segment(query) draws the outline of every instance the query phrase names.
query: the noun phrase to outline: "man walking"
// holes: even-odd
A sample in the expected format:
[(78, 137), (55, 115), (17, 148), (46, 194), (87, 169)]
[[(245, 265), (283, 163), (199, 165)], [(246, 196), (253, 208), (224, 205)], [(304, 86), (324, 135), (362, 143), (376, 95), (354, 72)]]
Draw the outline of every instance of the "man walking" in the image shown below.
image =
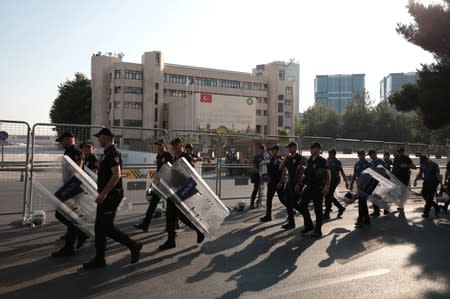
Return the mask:
[(331, 182), (329, 191), (325, 197), (325, 211), (323, 217), (325, 221), (330, 219), (331, 207), (333, 203), (338, 209), (338, 218), (342, 216), (345, 210), (345, 209), (337, 200), (334, 195), (336, 189), (340, 183), (340, 175), (344, 179), (346, 189), (350, 188), (346, 176), (342, 166), (342, 162), (336, 158), (336, 150), (331, 148), (328, 152), (327, 164), (330, 170), (331, 178)]
[(417, 180), (423, 179), (422, 195), (425, 201), (424, 212), (422, 216), (424, 218), (428, 218), (431, 207), (434, 207), (435, 211), (435, 216), (438, 217), (439, 215), (440, 207), (434, 200), (439, 184), (442, 186), (442, 182), (440, 176), (440, 172), (439, 165), (431, 160), (423, 154), (420, 158), (420, 172), (416, 177), (414, 181), (414, 186), (417, 186)]

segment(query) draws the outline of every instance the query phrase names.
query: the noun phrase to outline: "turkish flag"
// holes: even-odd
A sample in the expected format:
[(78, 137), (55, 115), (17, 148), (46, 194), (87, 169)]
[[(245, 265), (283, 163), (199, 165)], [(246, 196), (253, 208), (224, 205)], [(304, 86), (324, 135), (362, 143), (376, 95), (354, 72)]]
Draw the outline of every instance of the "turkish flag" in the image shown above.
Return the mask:
[(203, 103), (212, 103), (212, 94), (201, 93), (200, 96), (200, 102)]

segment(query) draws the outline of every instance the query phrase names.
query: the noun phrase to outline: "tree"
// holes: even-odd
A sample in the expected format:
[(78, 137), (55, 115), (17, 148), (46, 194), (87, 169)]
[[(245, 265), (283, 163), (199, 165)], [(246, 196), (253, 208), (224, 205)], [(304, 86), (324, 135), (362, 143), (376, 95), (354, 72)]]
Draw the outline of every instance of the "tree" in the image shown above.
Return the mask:
[(408, 127), (410, 117), (409, 114), (404, 113), (400, 113), (394, 110), (391, 106), (388, 101), (382, 101), (378, 103), (372, 111), (373, 115), (373, 134), (371, 138), (376, 140), (387, 141), (403, 141), (408, 140), (411, 136), (411, 131), (409, 125)]
[(402, 35), (408, 41), (434, 54), (436, 62), (429, 65), (422, 65), (422, 69), (418, 72), (419, 76), (417, 84), (404, 86), (402, 91), (391, 96), (389, 100), (398, 109), (402, 111), (416, 111), (422, 118), (424, 123), (428, 128), (437, 129), (442, 127), (450, 123), (450, 119), (448, 115), (450, 92), (450, 11), (450, 0), (445, 0), (446, 4), (434, 4), (426, 6), (420, 3), (410, 0), (408, 7), (409, 12), (414, 19), (413, 24), (397, 24), (397, 32)]
[(367, 93), (360, 93), (355, 96), (349, 101), (343, 114), (342, 119), (341, 136), (346, 138), (363, 139), (373, 139), (374, 135), (374, 114), (370, 105), (370, 101), (369, 97)]
[(91, 92), (90, 81), (83, 73), (75, 73), (75, 80), (68, 80), (58, 85), (58, 96), (54, 101), (49, 114), (52, 123), (86, 124), (91, 124)]
[(303, 117), (296, 125), (296, 133), (301, 135), (312, 136), (335, 137), (338, 135), (340, 122), (340, 117), (337, 111), (330, 107), (325, 105), (316, 105), (309, 108), (304, 112)]

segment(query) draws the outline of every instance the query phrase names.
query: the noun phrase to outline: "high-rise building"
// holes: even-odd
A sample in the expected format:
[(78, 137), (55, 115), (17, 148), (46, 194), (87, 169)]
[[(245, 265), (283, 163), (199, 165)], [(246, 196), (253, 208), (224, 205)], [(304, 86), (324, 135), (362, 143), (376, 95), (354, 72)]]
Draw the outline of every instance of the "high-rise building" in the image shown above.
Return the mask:
[(122, 61), (122, 56), (95, 54), (91, 58), (92, 92), (92, 124), (107, 126), (129, 126), (149, 128), (162, 128), (170, 130), (185, 129), (215, 129), (223, 126), (230, 131), (239, 132), (251, 131), (263, 134), (278, 134), (282, 129), (293, 133), (295, 126), (295, 115), (298, 111), (298, 73), (299, 65), (291, 61), (287, 63), (274, 62), (257, 66), (252, 73), (247, 73), (165, 63), (163, 54), (157, 51), (143, 53), (141, 63), (131, 63)]
[(321, 105), (319, 104), (330, 106), (340, 113), (344, 112), (346, 106), (350, 99), (352, 99), (357, 94), (365, 92), (365, 74), (352, 74), (350, 75), (320, 75), (316, 76), (314, 84), (315, 96), (315, 105)]
[(380, 81), (380, 99), (385, 100), (389, 98), (389, 96), (397, 92), (401, 91), (402, 87), (406, 84), (413, 84), (417, 82), (417, 72), (410, 72), (408, 73), (392, 73), (385, 77)]

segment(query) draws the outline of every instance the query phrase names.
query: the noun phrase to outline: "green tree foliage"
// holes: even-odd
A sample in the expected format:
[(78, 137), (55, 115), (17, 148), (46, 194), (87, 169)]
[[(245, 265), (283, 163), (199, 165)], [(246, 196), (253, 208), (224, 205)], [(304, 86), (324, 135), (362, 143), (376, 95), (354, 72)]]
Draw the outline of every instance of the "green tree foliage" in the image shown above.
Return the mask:
[(340, 118), (339, 114), (335, 110), (330, 107), (323, 105), (318, 105), (310, 108), (304, 112), (302, 119), (297, 121), (296, 128), (296, 133), (305, 136), (337, 137), (339, 132)]
[(355, 96), (346, 106), (346, 108), (342, 116), (342, 120), (341, 135), (346, 138), (363, 139), (371, 139), (372, 136), (374, 136), (374, 129), (373, 125), (374, 121), (374, 115), (371, 108), (368, 95), (364, 93), (362, 93)]
[(397, 109), (404, 111), (416, 111), (422, 118), (424, 123), (428, 128), (435, 129), (441, 128), (450, 123), (450, 117), (448, 117), (448, 113), (450, 106), (450, 8), (450, 0), (445, 0), (443, 4), (434, 4), (426, 6), (418, 2), (411, 0), (408, 5), (409, 12), (414, 19), (413, 24), (398, 24), (397, 28), (397, 32), (403, 36), (406, 40), (430, 52), (435, 56), (436, 62), (429, 65), (423, 65), (421, 70), (419, 70), (419, 78), (417, 84), (410, 84), (403, 87), (402, 91), (391, 96), (390, 102), (396, 105)]
[(68, 80), (58, 85), (58, 96), (54, 101), (49, 114), (52, 123), (86, 124), (91, 124), (91, 92), (90, 81), (83, 73), (76, 73), (74, 80)]

